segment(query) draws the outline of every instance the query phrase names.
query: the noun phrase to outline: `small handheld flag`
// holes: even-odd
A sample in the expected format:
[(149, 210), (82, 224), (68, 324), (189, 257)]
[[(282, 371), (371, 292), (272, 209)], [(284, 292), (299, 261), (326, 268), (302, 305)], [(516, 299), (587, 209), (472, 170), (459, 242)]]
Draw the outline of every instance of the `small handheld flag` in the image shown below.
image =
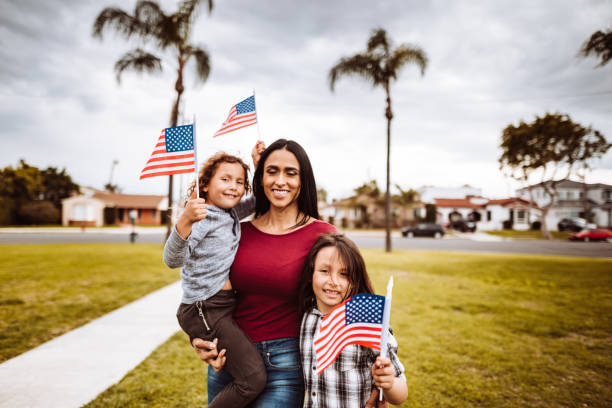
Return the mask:
[[(392, 296), (392, 290), (394, 282), (393, 280), (393, 276), (391, 276), (388, 283), (387, 288), (387, 295), (385, 301), (383, 320), (381, 339), (381, 344), (384, 345), (381, 349), (380, 356), (384, 358), (388, 356), (387, 355), (388, 349), (386, 345), (388, 342), (389, 329), (390, 315)], [(382, 401), (383, 397), (383, 392), (381, 388), (379, 388), (379, 400)]]
[(144, 168), (141, 172), (140, 179), (175, 174), (182, 174), (195, 172), (194, 135), (194, 125), (185, 125), (181, 126), (173, 127), (163, 129), (152, 153)]
[(231, 107), (228, 117), (223, 123), (220, 129), (212, 136), (215, 137), (252, 125), (257, 124), (257, 118), (254, 95), (253, 95)]
[(327, 315), (322, 318), (319, 328), (314, 338), (314, 347), (317, 364), (316, 374), (318, 375), (326, 368), (332, 364), (343, 349), (347, 346), (353, 344), (358, 344), (369, 348), (380, 349), (385, 301), (385, 296), (371, 294), (357, 294), (338, 305)]

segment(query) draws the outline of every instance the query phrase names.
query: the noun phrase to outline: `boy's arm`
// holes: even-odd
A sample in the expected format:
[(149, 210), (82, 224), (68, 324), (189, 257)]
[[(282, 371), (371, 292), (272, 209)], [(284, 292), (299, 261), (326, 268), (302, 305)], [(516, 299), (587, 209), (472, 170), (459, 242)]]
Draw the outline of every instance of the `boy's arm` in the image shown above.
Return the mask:
[(175, 268), (183, 266), (187, 253), (188, 243), (188, 239), (192, 232), (193, 224), (205, 218), (206, 216), (206, 207), (204, 199), (190, 199), (187, 204), (177, 223), (172, 230), (164, 247), (163, 258), (166, 265), (171, 268)]

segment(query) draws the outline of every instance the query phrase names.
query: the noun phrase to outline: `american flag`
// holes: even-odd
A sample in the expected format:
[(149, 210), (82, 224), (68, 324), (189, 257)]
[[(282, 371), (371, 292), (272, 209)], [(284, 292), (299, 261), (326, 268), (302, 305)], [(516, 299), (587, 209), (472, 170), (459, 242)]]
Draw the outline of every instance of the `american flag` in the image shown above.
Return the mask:
[(140, 175), (140, 179), (175, 174), (190, 173), (195, 172), (194, 133), (193, 125), (180, 126), (163, 129), (160, 136), (150, 157)]
[(370, 294), (358, 294), (338, 305), (327, 315), (322, 318), (319, 329), (314, 338), (314, 347), (317, 364), (316, 374), (318, 375), (326, 368), (332, 364), (343, 349), (347, 346), (353, 344), (358, 344), (369, 348), (380, 349), (380, 345), (383, 322), (383, 315), (385, 304), (385, 296)]
[(215, 137), (240, 129), (257, 123), (257, 119), (254, 96), (251, 96), (231, 107), (228, 117), (222, 125), (220, 129), (212, 136)]

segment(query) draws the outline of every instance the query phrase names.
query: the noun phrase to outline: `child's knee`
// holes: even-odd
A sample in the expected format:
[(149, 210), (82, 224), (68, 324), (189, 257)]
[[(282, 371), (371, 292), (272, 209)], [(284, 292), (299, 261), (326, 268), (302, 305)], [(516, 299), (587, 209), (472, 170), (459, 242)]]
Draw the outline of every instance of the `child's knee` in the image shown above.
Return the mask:
[(251, 375), (249, 375), (246, 383), (244, 383), (242, 387), (239, 387), (239, 391), (244, 398), (251, 400), (255, 398), (265, 389), (267, 382), (267, 376), (265, 370), (261, 370), (263, 371), (258, 371)]

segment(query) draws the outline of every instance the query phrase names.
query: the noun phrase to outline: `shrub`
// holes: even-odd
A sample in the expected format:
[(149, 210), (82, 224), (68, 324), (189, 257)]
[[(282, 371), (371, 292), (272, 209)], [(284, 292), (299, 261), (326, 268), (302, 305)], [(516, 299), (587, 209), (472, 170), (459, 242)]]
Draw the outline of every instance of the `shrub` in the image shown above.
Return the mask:
[(8, 197), (4, 197), (0, 196), (0, 225), (9, 225), (16, 224), (15, 209), (15, 204), (14, 200)]
[(534, 221), (531, 225), (531, 230), (541, 230), (541, 222), (539, 221)]
[(19, 219), (22, 224), (34, 225), (47, 224), (60, 224), (60, 211), (49, 201), (35, 201), (33, 202), (28, 202), (21, 206), (18, 211)]
[(512, 229), (513, 224), (511, 220), (504, 220), (502, 224), (504, 230), (508, 230)]

